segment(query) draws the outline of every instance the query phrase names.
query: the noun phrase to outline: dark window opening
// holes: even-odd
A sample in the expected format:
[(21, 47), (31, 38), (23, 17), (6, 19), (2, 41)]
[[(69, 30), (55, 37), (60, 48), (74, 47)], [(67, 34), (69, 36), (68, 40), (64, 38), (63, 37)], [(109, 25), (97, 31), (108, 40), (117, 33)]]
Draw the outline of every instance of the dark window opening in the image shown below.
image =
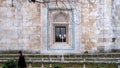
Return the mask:
[(66, 26), (55, 26), (55, 42), (66, 42)]

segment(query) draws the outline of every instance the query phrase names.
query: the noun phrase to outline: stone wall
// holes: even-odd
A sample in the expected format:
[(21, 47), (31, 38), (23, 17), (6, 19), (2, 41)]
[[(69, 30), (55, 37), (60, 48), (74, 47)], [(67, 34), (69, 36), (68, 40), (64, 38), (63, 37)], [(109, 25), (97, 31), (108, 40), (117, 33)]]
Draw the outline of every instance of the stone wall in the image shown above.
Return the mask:
[[(119, 12), (120, 5), (119, 0), (81, 0), (77, 2), (70, 2), (72, 3), (66, 2), (58, 2), (56, 5), (56, 2), (51, 2), (48, 4), (31, 3), (26, 0), (16, 0), (12, 2), (12, 0), (0, 0), (0, 50), (4, 51), (9, 50), (22, 50), (35, 52), (44, 53), (58, 54), (65, 53), (82, 53), (87, 51), (90, 52), (98, 52), (102, 50), (105, 51), (109, 51), (114, 48), (115, 49), (119, 49), (119, 24), (120, 13)], [(69, 41), (69, 42), (73, 42), (70, 45), (74, 48), (71, 50), (48, 50), (49, 43), (52, 39), (48, 39), (48, 38), (47, 34), (52, 35), (48, 30), (47, 32), (47, 27), (49, 26), (48, 13), (48, 8), (54, 8), (71, 9), (72, 7), (72, 12), (70, 12), (74, 15), (71, 15), (73, 24), (70, 24), (71, 27), (67, 30), (71, 30), (70, 34), (72, 34), (68, 37), (74, 38)], [(115, 41), (112, 40), (115, 38)], [(53, 49), (55, 47), (54, 45)]]
[(13, 7), (11, 6), (12, 4), (11, 0), (1, 0), (0, 3), (0, 34), (1, 32), (0, 37), (0, 50), (29, 50), (29, 49), (33, 51), (39, 50), (36, 48), (40, 48), (40, 6), (37, 4), (33, 4), (23, 0), (15, 1), (13, 3)]
[(119, 46), (120, 42), (120, 11), (119, 13), (120, 7), (120, 1), (118, 0), (113, 0), (112, 7), (112, 24), (114, 28), (113, 27), (114, 36), (115, 40), (113, 48), (114, 47), (116, 49), (120, 49), (120, 44)]

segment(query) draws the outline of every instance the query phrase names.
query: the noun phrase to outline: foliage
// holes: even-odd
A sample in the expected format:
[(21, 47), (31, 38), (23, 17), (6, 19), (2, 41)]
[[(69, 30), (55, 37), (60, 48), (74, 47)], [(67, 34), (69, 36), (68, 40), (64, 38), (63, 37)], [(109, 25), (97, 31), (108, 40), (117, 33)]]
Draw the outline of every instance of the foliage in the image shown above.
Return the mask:
[(97, 68), (106, 68), (106, 67), (102, 65), (98, 65)]
[(2, 68), (17, 68), (17, 61), (15, 60), (8, 60), (3, 66)]
[(59, 65), (55, 65), (54, 68), (63, 68), (63, 67)]

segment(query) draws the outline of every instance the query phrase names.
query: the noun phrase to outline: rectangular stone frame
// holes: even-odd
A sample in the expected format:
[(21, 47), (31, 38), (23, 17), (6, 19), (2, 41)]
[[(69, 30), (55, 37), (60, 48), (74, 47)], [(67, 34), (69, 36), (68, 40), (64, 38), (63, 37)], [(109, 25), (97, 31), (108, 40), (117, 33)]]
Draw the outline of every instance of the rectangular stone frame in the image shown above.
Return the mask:
[[(46, 27), (47, 25), (46, 30), (46, 38), (47, 36), (46, 40), (46, 44), (47, 50), (75, 50), (75, 29), (74, 16), (74, 9), (72, 8), (67, 9), (69, 8), (61, 8), (51, 7), (47, 7), (47, 16), (46, 20), (47, 18)], [(48, 34), (49, 26), (49, 9), (58, 9), (67, 10), (71, 10), (72, 20), (72, 37), (73, 41), (72, 44), (72, 48), (68, 49), (53, 49), (49, 48), (49, 32)]]

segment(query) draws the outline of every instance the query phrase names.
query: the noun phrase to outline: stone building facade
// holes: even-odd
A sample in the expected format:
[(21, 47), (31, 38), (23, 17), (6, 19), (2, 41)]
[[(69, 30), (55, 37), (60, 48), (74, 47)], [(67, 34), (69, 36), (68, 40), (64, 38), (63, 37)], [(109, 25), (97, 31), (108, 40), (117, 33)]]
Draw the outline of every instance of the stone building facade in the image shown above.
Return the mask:
[(0, 0), (0, 51), (18, 50), (22, 50), (30, 52), (36, 52), (44, 54), (59, 54), (78, 53), (90, 52), (91, 53), (104, 51), (105, 52), (109, 52), (113, 49), (119, 50), (120, 48), (120, 20), (120, 1), (118, 0), (58, 0), (58, 2), (54, 2), (57, 0), (49, 0), (49, 3), (44, 3), (42, 4), (38, 2), (32, 3), (34, 2), (30, 2), (27, 0)]

